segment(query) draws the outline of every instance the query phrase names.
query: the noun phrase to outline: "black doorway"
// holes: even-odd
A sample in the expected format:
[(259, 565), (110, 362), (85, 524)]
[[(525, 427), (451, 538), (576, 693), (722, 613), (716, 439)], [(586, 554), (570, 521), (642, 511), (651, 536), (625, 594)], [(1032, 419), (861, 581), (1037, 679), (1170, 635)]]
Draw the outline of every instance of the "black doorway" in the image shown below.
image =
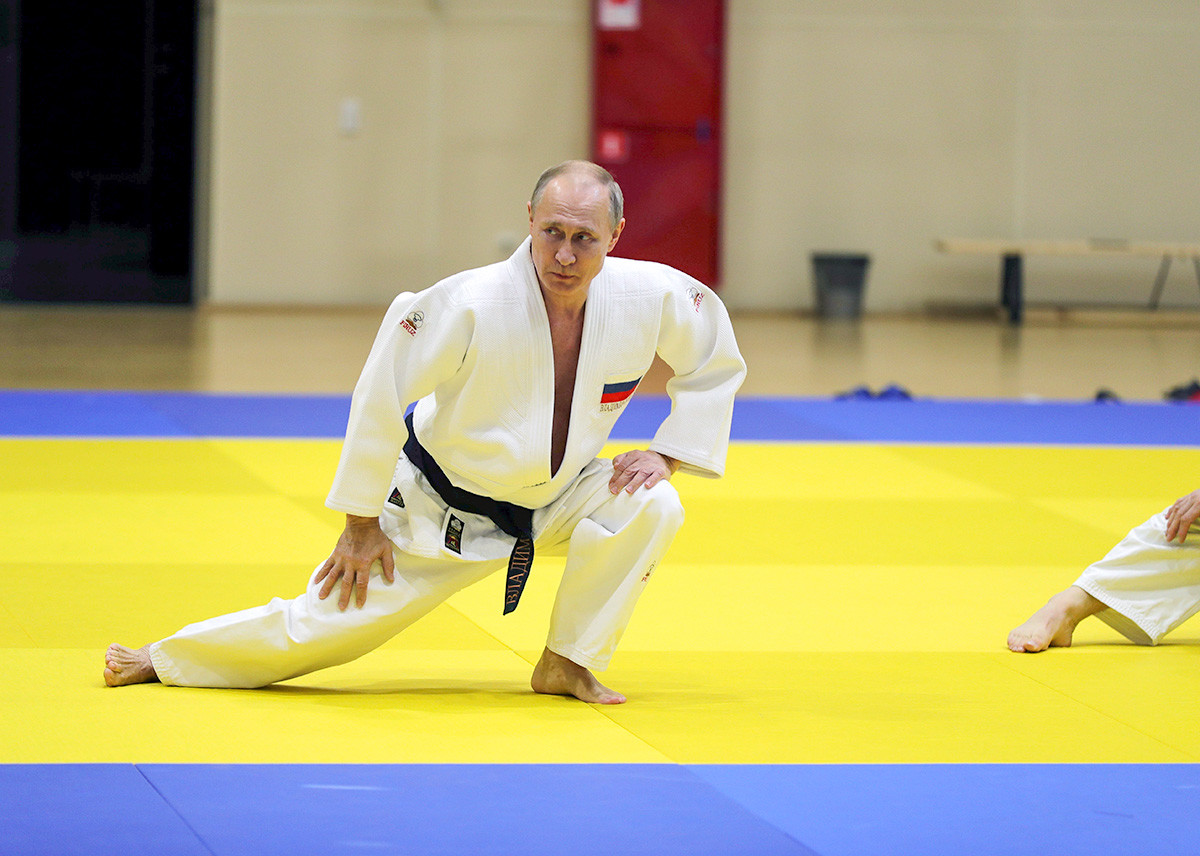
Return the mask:
[(0, 150), (0, 205), (16, 213), (0, 216), (0, 301), (161, 303), (184, 304), (192, 301), (192, 255), (198, 2), (187, 0), (0, 0)]

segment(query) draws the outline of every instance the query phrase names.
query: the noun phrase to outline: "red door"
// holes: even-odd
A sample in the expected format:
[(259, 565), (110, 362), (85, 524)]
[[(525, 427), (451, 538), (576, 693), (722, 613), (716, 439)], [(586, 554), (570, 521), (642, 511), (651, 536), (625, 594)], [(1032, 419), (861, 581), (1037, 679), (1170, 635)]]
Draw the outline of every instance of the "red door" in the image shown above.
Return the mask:
[(714, 287), (718, 286), (724, 0), (593, 0), (593, 158), (615, 175), (625, 195), (628, 224), (614, 255), (657, 261), (672, 265)]

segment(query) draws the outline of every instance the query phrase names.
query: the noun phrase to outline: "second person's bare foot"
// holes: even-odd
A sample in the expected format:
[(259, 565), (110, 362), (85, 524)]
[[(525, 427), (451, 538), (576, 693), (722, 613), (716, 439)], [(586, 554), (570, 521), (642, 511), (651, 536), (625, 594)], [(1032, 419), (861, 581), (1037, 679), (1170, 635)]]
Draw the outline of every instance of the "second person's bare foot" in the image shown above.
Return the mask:
[(105, 682), (108, 686), (113, 687), (137, 683), (156, 682), (158, 677), (150, 658), (148, 645), (138, 649), (131, 649), (118, 644), (113, 644), (106, 650), (104, 676)]
[(1103, 603), (1079, 587), (1072, 586), (1053, 597), (1024, 623), (1010, 632), (1007, 643), (1010, 650), (1017, 652), (1039, 652), (1051, 647), (1069, 647), (1072, 643), (1074, 629), (1081, 620), (1106, 608)]

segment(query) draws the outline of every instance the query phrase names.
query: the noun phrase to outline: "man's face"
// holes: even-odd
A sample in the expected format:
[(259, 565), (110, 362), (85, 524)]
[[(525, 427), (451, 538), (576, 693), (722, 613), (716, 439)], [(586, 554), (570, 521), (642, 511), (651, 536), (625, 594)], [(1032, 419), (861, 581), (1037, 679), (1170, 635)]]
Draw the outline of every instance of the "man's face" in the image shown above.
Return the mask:
[(540, 282), (545, 292), (562, 297), (585, 297), (590, 283), (601, 270), (606, 256), (615, 246), (624, 225), (624, 219), (613, 230), (611, 223), (608, 194), (605, 188), (587, 176), (568, 174), (557, 176), (546, 186), (535, 210), (530, 204), (530, 225), (533, 261)]

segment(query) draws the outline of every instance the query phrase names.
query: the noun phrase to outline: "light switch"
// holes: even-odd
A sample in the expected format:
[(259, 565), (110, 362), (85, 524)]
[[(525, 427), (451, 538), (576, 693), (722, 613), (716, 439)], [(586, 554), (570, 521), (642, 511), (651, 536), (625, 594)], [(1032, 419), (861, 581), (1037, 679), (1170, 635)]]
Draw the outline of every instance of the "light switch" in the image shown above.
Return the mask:
[(354, 135), (362, 130), (362, 106), (359, 98), (349, 97), (342, 100), (340, 107), (339, 124), (341, 132), (346, 135)]

